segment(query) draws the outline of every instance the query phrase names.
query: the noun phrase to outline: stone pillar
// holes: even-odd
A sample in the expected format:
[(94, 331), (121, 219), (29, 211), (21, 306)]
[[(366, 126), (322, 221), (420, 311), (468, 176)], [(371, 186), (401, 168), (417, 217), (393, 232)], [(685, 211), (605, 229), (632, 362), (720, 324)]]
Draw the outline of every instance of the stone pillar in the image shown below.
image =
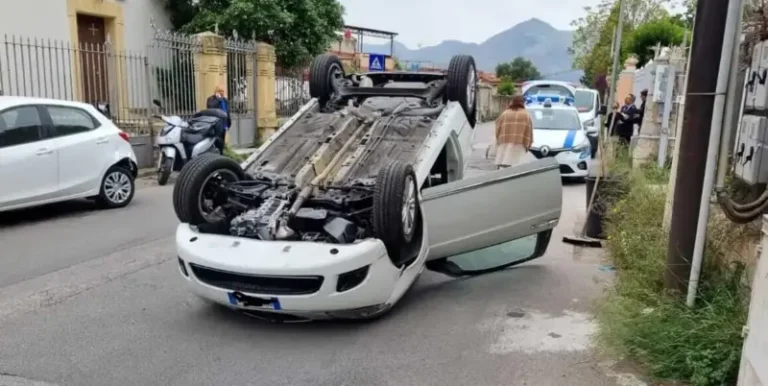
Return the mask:
[[(659, 141), (662, 129), (662, 119), (664, 106), (663, 102), (654, 102), (656, 78), (663, 74), (658, 70), (669, 64), (669, 55), (661, 55), (655, 59), (653, 66), (651, 87), (648, 88), (648, 94), (640, 133), (636, 137), (631, 153), (632, 163), (633, 167), (638, 167), (645, 163), (654, 161), (654, 155), (658, 154), (659, 145)], [(636, 96), (639, 100), (639, 95)]]
[(622, 105), (626, 96), (633, 92), (634, 80), (635, 73), (637, 70), (637, 65), (638, 61), (636, 57), (631, 55), (624, 63), (624, 68), (620, 74), (617, 83), (615, 101)]
[(211, 32), (203, 32), (194, 36), (201, 45), (201, 50), (194, 55), (195, 100), (197, 109), (202, 110), (206, 108), (206, 101), (213, 93), (217, 86), (223, 87), (226, 95), (227, 85), (227, 59), (223, 37)]
[(274, 47), (265, 43), (258, 43), (256, 53), (256, 92), (255, 96), (257, 116), (257, 140), (261, 143), (274, 134), (278, 127), (278, 123), (276, 111), (275, 69), (276, 57)]

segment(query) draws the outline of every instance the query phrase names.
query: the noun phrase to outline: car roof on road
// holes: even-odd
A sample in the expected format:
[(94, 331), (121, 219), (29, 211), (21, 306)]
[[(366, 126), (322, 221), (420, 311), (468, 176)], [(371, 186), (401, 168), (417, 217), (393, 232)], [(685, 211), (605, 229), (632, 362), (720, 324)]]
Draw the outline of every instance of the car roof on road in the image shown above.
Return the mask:
[(86, 103), (73, 101), (45, 98), (26, 97), (16, 96), (0, 96), (0, 109), (17, 105), (40, 104), (52, 104), (66, 106), (78, 107), (82, 108), (90, 105)]

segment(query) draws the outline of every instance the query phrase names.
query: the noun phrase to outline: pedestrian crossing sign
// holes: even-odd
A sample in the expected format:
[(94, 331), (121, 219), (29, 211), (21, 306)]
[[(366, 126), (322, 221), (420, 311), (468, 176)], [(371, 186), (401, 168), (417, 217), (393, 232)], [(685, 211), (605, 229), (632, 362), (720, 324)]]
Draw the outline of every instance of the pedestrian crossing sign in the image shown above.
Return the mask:
[(372, 72), (377, 72), (385, 71), (385, 61), (386, 59), (384, 55), (370, 54), (369, 57), (369, 63), (368, 70)]

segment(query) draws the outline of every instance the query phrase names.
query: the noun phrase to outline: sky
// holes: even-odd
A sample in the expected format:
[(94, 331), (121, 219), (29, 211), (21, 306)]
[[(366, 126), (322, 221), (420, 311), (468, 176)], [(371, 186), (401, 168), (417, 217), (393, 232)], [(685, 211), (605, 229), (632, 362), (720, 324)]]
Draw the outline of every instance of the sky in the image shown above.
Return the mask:
[(413, 50), (420, 44), (426, 46), (435, 45), (445, 40), (455, 40), (478, 43), (521, 22), (534, 18), (542, 20), (561, 30), (570, 29), (571, 21), (585, 14), (583, 7), (597, 5), (600, 0), (387, 0), (378, 2), (367, 0), (340, 0), (346, 11), (345, 24), (394, 32), (400, 34), (395, 38)]

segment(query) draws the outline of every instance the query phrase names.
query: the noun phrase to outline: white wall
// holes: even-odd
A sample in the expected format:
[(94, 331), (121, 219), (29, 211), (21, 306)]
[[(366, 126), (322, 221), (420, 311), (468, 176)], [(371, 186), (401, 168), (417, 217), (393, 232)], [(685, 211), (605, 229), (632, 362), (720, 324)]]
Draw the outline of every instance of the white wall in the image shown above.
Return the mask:
[(738, 383), (739, 386), (762, 386), (768, 384), (768, 368), (766, 364), (768, 360), (768, 332), (765, 327), (768, 323), (768, 216), (763, 216), (761, 250), (761, 255), (757, 263), (757, 267), (752, 284), (752, 294), (747, 325), (749, 330), (743, 347)]
[[(69, 71), (69, 61), (63, 59), (68, 55), (64, 50), (48, 50), (48, 39), (57, 40), (61, 43), (69, 43), (69, 26), (66, 1), (60, 0), (35, 0), (13, 1), (0, 0), (3, 4), (0, 13), (0, 35), (4, 35), (0, 44), (0, 87), (4, 94), (43, 96), (64, 96), (71, 88), (65, 78), (58, 82), (51, 82), (48, 78), (60, 78)], [(35, 38), (39, 38), (37, 45), (46, 47), (35, 47)], [(57, 53), (61, 59), (56, 60)], [(15, 39), (16, 44), (11, 44)]]
[(149, 107), (151, 98), (147, 95), (146, 89), (147, 83), (147, 76), (150, 76), (150, 84), (154, 83), (152, 79), (153, 75), (145, 72), (140, 56), (148, 56), (151, 63), (157, 63), (156, 53), (151, 52), (149, 46), (152, 42), (155, 31), (150, 24), (153, 23), (157, 29), (163, 31), (171, 29), (171, 24), (163, 5), (164, 1), (152, 0), (123, 0), (123, 4), (125, 49), (128, 56), (124, 59), (124, 70), (128, 91), (126, 105), (130, 108), (136, 108)]
[(147, 46), (152, 42), (154, 30), (150, 25), (151, 19), (159, 30), (169, 30), (171, 25), (162, 1), (154, 0), (125, 0), (121, 3), (124, 4), (125, 44), (125, 50), (147, 52)]

